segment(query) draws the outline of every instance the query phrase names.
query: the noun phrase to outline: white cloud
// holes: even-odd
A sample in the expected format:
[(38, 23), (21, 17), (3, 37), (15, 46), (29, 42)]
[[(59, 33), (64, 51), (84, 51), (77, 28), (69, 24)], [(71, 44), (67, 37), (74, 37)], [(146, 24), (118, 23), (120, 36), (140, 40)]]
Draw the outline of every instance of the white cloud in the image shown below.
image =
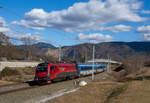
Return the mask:
[(5, 32), (10, 31), (10, 29), (6, 27), (0, 27), (0, 32)]
[(35, 35), (33, 35), (30, 33), (26, 33), (25, 35), (21, 35), (20, 38), (20, 39), (24, 39), (24, 38), (28, 39), (28, 38), (33, 42), (34, 42), (42, 40), (39, 36)]
[(150, 25), (146, 25), (148, 26), (142, 26), (138, 27), (136, 31), (139, 33), (150, 33)]
[(150, 14), (150, 10), (142, 10), (141, 13), (146, 14)]
[(150, 33), (148, 34), (144, 34), (142, 37), (142, 39), (146, 41), (150, 41)]
[(141, 22), (147, 19), (142, 17), (141, 17), (135, 12), (141, 8), (141, 2), (139, 2), (136, 0), (108, 0), (104, 1), (100, 0), (91, 0), (88, 2), (84, 2), (76, 3), (72, 6), (71, 6), (67, 9), (61, 10), (59, 11), (47, 12), (42, 9), (33, 9), (25, 14), (24, 19), (20, 21), (14, 21), (13, 24), (15, 24), (23, 26), (27, 28), (35, 29), (39, 30), (43, 30), (46, 28), (53, 28), (61, 30), (68, 32), (84, 32), (92, 30), (93, 31), (99, 31), (103, 29), (101, 29), (104, 25), (116, 22)]
[(7, 25), (5, 21), (4, 18), (0, 17), (0, 27), (8, 26)]
[(22, 39), (29, 39), (33, 42), (37, 42), (42, 40), (46, 40), (45, 39), (37, 35), (36, 32), (31, 34), (32, 33), (24, 33), (18, 32), (11, 30), (8, 32), (6, 32), (6, 35), (10, 37), (11, 39), (18, 40), (18, 42), (22, 41)]
[(113, 33), (118, 33), (123, 31), (124, 32), (130, 31), (132, 28), (131, 26), (121, 25), (117, 25), (110, 27), (106, 27), (105, 30), (107, 30)]
[(77, 36), (77, 40), (85, 42), (92, 42), (96, 43), (100, 42), (104, 42), (113, 40), (113, 38), (109, 35), (104, 35), (100, 33), (95, 33), (86, 35), (86, 34), (81, 33)]
[(8, 25), (4, 19), (5, 18), (0, 17), (0, 32), (4, 32), (5, 34), (6, 35), (10, 37), (12, 39), (21, 40), (21, 38), (29, 38), (34, 41), (38, 41), (43, 40), (45, 39), (43, 39), (37, 35), (41, 34), (38, 32), (32, 33), (34, 34), (29, 33), (25, 33), (17, 31), (10, 29)]
[(40, 35), (42, 33), (38, 32), (33, 33), (36, 35)]
[(10, 30), (7, 25), (4, 19), (5, 18), (0, 17), (0, 32), (6, 32)]
[[(43, 24), (41, 22), (41, 24), (37, 22), (35, 21), (31, 21), (33, 22), (26, 20), (21, 20), (20, 22), (14, 21), (11, 23), (14, 24), (20, 25), (26, 28), (29, 28), (35, 30), (44, 30), (44, 27), (41, 27), (39, 26)], [(37, 25), (37, 23), (38, 23), (38, 24)]]

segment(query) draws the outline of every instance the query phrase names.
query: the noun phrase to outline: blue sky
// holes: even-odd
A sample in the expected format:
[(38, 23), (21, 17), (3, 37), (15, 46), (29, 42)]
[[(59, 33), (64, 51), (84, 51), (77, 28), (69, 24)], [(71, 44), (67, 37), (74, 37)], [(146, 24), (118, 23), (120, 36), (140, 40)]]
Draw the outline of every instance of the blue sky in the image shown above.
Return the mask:
[(64, 45), (73, 45), (86, 42), (95, 42), (93, 43), (112, 41), (150, 41), (150, 5), (149, 7), (150, 1), (148, 0), (1, 0), (0, 3), (1, 8), (0, 9), (0, 32), (3, 32), (10, 37), (20, 39), (29, 37), (37, 41), (42, 41), (53, 44), (53, 45), (58, 46), (59, 44)]

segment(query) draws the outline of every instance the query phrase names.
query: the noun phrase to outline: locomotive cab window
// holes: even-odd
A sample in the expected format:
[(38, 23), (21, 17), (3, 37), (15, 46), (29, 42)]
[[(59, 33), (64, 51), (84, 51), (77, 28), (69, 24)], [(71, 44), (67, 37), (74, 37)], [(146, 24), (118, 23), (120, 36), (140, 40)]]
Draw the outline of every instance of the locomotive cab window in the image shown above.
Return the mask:
[(56, 68), (56, 66), (51, 66), (50, 69), (52, 70)]
[(37, 67), (37, 72), (47, 72), (47, 64), (41, 63), (43, 64), (39, 64)]

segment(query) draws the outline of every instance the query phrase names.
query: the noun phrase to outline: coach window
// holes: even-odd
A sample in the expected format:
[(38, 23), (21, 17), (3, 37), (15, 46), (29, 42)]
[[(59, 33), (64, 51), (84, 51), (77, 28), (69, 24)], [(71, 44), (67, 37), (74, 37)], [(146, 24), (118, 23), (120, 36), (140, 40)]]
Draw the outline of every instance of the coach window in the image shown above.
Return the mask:
[(89, 70), (93, 68), (91, 67), (83, 67), (80, 69), (85, 70)]
[(95, 68), (97, 69), (101, 69), (103, 67), (99, 66), (97, 67)]

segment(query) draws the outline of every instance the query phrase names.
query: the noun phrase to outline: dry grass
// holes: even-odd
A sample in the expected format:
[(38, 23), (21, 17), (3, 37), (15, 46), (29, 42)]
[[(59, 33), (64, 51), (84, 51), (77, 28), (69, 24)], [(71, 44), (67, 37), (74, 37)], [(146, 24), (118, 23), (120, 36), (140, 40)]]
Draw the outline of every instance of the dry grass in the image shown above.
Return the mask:
[(114, 82), (95, 82), (91, 83), (84, 87), (82, 87), (77, 91), (73, 93), (67, 94), (63, 96), (59, 97), (48, 102), (46, 103), (104, 103), (104, 102), (110, 94), (114, 89), (115, 88), (121, 85), (122, 85), (122, 84)]
[[(131, 81), (121, 82), (122, 83), (108, 81), (106, 82), (93, 82), (84, 87), (82, 87), (77, 91), (73, 93), (67, 94), (63, 96), (56, 98), (46, 103), (150, 103), (150, 97), (149, 99), (150, 91), (150, 78), (145, 78), (145, 80), (138, 80), (134, 78), (140, 78), (138, 77), (142, 74), (134, 76), (134, 77)], [(150, 70), (148, 70), (144, 75), (148, 77), (150, 77)]]
[(0, 80), (0, 86), (3, 85), (13, 84), (13, 82), (11, 82)]
[(77, 91), (73, 93), (67, 94), (63, 96), (56, 98), (46, 103), (150, 103), (150, 97), (149, 99), (150, 91), (150, 82), (149, 80), (139, 81), (135, 80), (137, 81), (124, 82), (126, 83), (106, 82), (107, 83), (103, 82), (104, 83), (99, 82), (95, 83), (91, 83), (86, 86), (81, 88)]
[(142, 80), (141, 77), (144, 74), (140, 74), (133, 77), (131, 76), (129, 77), (134, 79), (128, 82), (125, 83), (129, 86), (128, 87), (125, 92), (121, 93), (121, 95), (120, 95), (116, 98), (111, 101), (111, 103), (150, 103), (150, 97), (149, 99), (150, 91), (150, 72), (149, 68), (147, 68), (147, 72), (144, 73), (145, 79), (146, 80)]
[(11, 67), (13, 68), (9, 68), (5, 69), (4, 70), (3, 76), (1, 73), (1, 80), (6, 81), (18, 82), (22, 82), (26, 81), (31, 80), (34, 78), (35, 68), (31, 67), (22, 68), (16, 67), (18, 68)]
[(119, 95), (117, 99), (112, 100), (111, 103), (150, 103), (150, 97), (149, 99), (150, 91), (150, 81), (148, 80), (144, 80), (146, 81), (134, 81), (130, 82), (126, 91), (120, 95)]

